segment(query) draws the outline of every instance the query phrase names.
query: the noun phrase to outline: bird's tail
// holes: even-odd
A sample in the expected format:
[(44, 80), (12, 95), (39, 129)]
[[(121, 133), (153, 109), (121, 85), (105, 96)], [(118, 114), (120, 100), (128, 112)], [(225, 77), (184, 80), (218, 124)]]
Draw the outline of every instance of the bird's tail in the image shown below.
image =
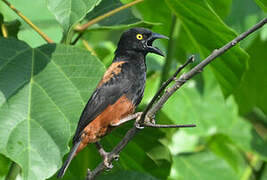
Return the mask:
[(64, 176), (65, 172), (67, 169), (70, 163), (74, 157), (77, 150), (81, 142), (81, 140), (79, 140), (79, 141), (75, 143), (70, 152), (66, 160), (59, 171), (57, 175), (57, 178), (62, 178)]

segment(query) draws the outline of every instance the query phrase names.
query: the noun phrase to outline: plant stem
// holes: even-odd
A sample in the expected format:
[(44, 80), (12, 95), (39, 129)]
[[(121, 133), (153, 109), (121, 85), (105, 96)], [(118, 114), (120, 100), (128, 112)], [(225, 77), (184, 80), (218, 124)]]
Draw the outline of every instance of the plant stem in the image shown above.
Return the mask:
[(1, 24), (1, 28), (3, 36), (3, 37), (7, 38), (8, 36), (8, 32), (4, 24), (4, 23)]
[(13, 162), (12, 163), (10, 167), (9, 171), (5, 179), (6, 180), (15, 180), (21, 169), (19, 165), (17, 163)]
[(173, 15), (169, 38), (170, 38), (169, 41), (167, 51), (167, 56), (165, 60), (165, 64), (164, 64), (161, 76), (161, 83), (159, 84), (163, 84), (169, 77), (169, 72), (170, 72), (173, 59), (173, 55), (175, 50), (175, 43), (179, 33), (180, 25), (179, 21), (177, 20), (177, 16), (175, 15)]
[(53, 43), (53, 40), (51, 39), (43, 32), (35, 25), (25, 16), (19, 11), (11, 4), (6, 0), (1, 0), (10, 8), (19, 16), (33, 29), (47, 42), (49, 43)]

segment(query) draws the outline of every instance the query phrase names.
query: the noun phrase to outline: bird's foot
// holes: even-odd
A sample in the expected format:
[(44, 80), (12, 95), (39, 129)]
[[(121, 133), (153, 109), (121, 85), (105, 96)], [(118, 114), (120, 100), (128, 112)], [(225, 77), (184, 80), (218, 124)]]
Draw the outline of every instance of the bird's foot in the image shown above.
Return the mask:
[(108, 170), (113, 168), (113, 166), (111, 162), (110, 163), (111, 159), (112, 159), (116, 160), (117, 162), (119, 159), (119, 155), (113, 155), (112, 158), (111, 158), (110, 157), (110, 153), (106, 153), (105, 155), (102, 155), (104, 167), (105, 166)]
[(101, 157), (102, 157), (104, 166), (108, 169), (114, 168), (113, 167), (112, 163), (111, 163), (109, 158), (110, 154), (111, 153), (106, 152), (99, 142), (96, 142), (95, 144), (98, 150)]
[(106, 155), (101, 155), (103, 159), (103, 162), (104, 166), (108, 169), (112, 169), (113, 167), (113, 166), (109, 159), (109, 153), (104, 154)]
[(136, 128), (142, 130), (140, 129), (144, 129), (144, 126), (141, 126), (139, 122), (136, 122), (135, 125)]

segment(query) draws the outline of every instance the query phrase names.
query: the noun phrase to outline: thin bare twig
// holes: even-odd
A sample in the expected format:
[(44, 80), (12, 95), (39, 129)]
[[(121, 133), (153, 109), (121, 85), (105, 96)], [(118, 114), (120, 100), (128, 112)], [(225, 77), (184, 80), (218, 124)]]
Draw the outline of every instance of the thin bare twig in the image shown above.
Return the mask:
[[(176, 80), (174, 85), (167, 90), (155, 104), (152, 108), (148, 110), (147, 115), (145, 115), (144, 119), (147, 117), (153, 117), (156, 113), (170, 97), (174, 92), (178, 90), (181, 86), (194, 76), (199, 73), (202, 72), (203, 68), (206, 66), (216, 58), (234, 46), (243, 39), (260, 28), (267, 23), (267, 18), (265, 18), (257, 24), (228, 43), (224, 46), (217, 50), (215, 50), (204, 60), (188, 72), (182, 75)], [(128, 131), (124, 137), (114, 148), (111, 152), (108, 157), (108, 161), (111, 163), (114, 159), (115, 156), (119, 154), (122, 150), (132, 139), (140, 130), (135, 126), (128, 130)], [(93, 171), (88, 171), (86, 178), (86, 180), (90, 180), (103, 171), (107, 169), (102, 161)], [(160, 88), (161, 90), (162, 91), (156, 93), (156, 97), (151, 100), (152, 102), (148, 103), (153, 105), (156, 100), (158, 97), (164, 90), (167, 86), (165, 83), (164, 88)], [(143, 112), (142, 116), (145, 113)], [(173, 80), (175, 79), (174, 77)]]
[(49, 43), (53, 43), (53, 40), (51, 39), (43, 32), (35, 25), (25, 16), (11, 4), (6, 0), (1, 0), (10, 8), (19, 16), (32, 28), (46, 41)]
[(137, 4), (145, 0), (136, 0), (134, 1), (117, 8), (110, 11), (104, 14), (93, 19), (82, 25), (77, 25), (75, 28), (76, 31), (80, 32), (79, 34), (74, 40), (71, 44), (72, 45), (76, 44), (76, 43), (82, 36), (85, 30), (87, 29), (94, 24), (98, 23), (100, 21), (117, 13), (132, 6)]
[(183, 128), (192, 127), (196, 127), (196, 125), (194, 124), (177, 125), (173, 125), (171, 124), (167, 125), (159, 124), (145, 123), (144, 125), (145, 127), (160, 128)]

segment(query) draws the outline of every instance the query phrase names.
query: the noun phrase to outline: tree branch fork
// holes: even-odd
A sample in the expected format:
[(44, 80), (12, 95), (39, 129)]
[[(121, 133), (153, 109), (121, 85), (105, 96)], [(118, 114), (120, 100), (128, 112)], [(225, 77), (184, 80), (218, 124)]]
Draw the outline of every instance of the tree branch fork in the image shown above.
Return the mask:
[[(188, 72), (181, 75), (177, 78), (177, 75), (189, 64), (194, 61), (194, 56), (189, 57), (187, 61), (177, 69), (175, 73), (165, 82), (162, 85), (153, 97), (143, 112), (139, 112), (122, 119), (120, 124), (114, 124), (111, 126), (118, 126), (122, 124), (131, 120), (136, 119), (133, 127), (129, 130), (127, 132), (122, 140), (115, 146), (111, 152), (107, 153), (103, 150), (102, 146), (96, 142), (99, 152), (105, 154), (101, 163), (93, 170), (88, 169), (87, 174), (85, 179), (90, 180), (94, 179), (97, 175), (104, 171), (112, 168), (112, 162), (118, 159), (120, 153), (124, 148), (132, 139), (139, 131), (146, 127), (159, 128), (175, 128), (196, 127), (196, 124), (176, 125), (164, 125), (155, 123), (155, 115), (163, 106), (170, 97), (184, 84), (190, 79), (200, 72), (210, 63), (216, 58), (221, 55), (234, 46), (249, 35), (253, 33), (259, 29), (267, 23), (267, 17), (252, 27), (229, 42), (222, 47), (213, 51), (207, 58), (202, 61)], [(171, 82), (175, 82), (172, 86), (168, 87)]]

